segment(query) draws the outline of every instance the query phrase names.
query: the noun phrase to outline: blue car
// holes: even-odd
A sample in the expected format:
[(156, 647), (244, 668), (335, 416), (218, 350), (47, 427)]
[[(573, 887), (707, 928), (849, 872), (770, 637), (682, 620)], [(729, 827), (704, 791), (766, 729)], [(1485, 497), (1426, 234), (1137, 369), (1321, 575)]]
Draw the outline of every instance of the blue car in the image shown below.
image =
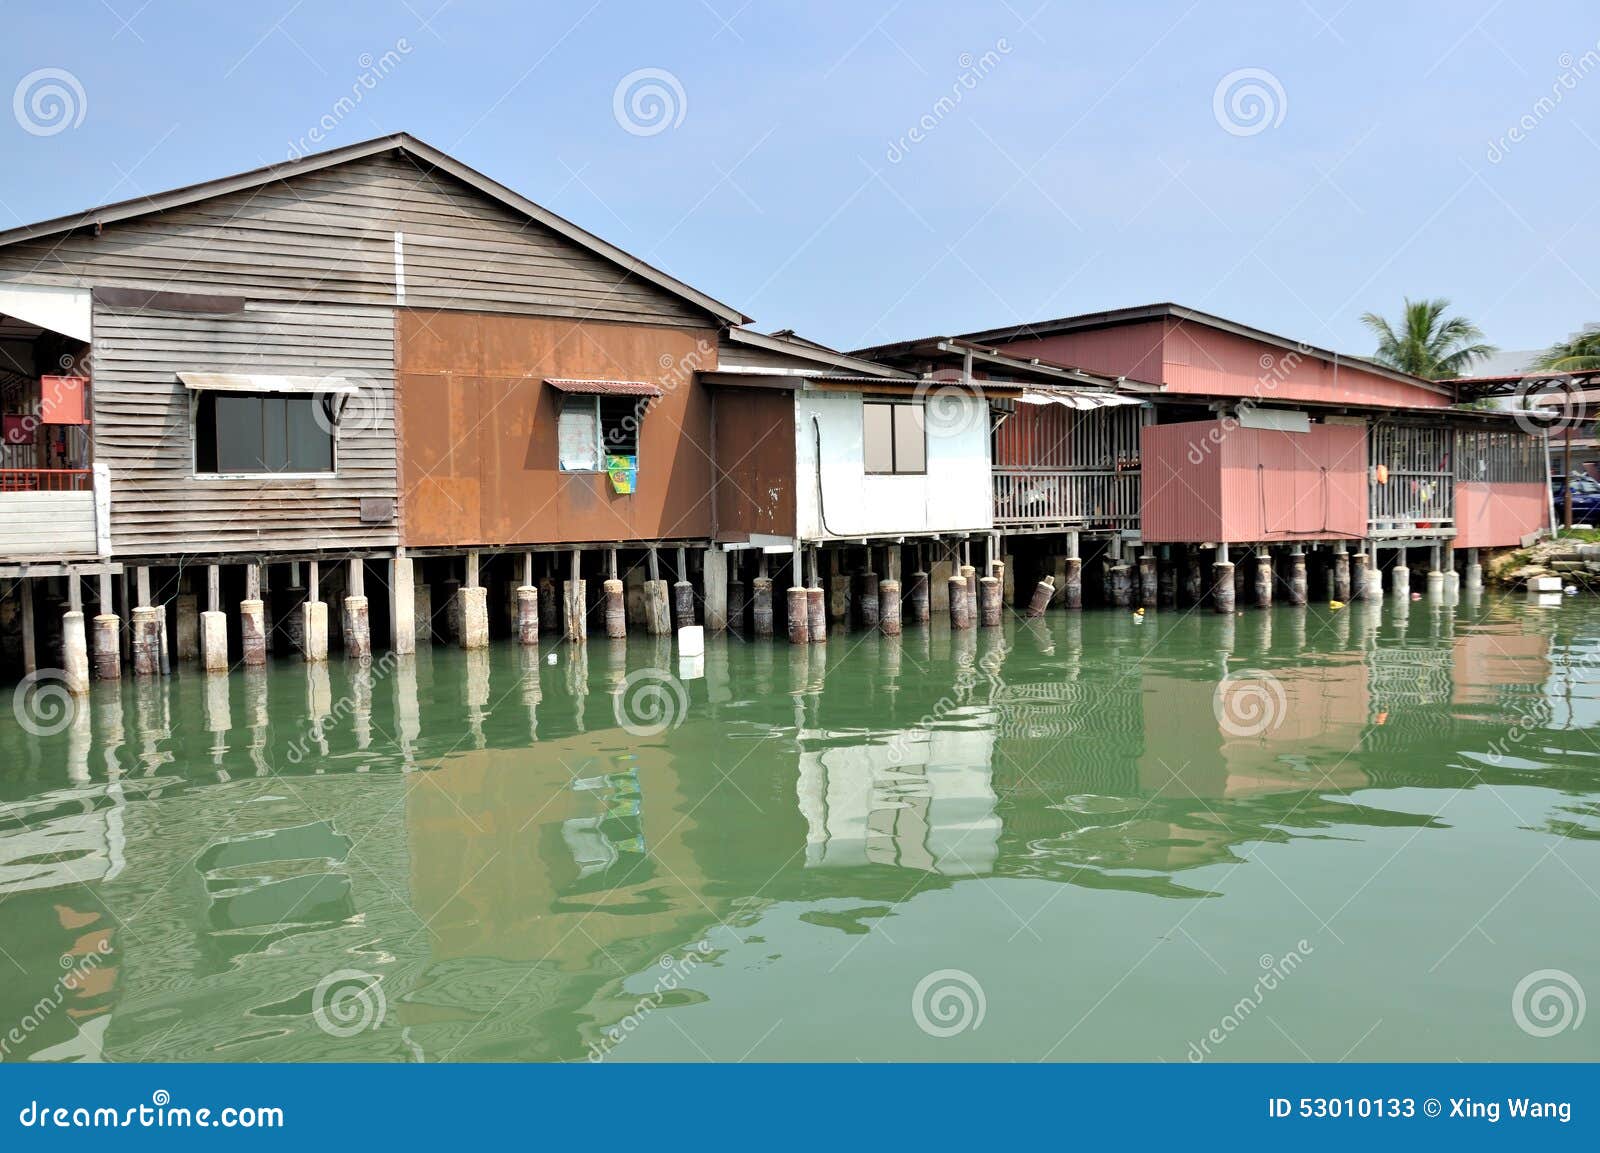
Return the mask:
[[(1578, 475), (1572, 479), (1572, 525), (1600, 526), (1600, 482), (1586, 475)], [(1553, 479), (1553, 494), (1557, 524), (1562, 523), (1565, 509), (1566, 478), (1559, 477)]]

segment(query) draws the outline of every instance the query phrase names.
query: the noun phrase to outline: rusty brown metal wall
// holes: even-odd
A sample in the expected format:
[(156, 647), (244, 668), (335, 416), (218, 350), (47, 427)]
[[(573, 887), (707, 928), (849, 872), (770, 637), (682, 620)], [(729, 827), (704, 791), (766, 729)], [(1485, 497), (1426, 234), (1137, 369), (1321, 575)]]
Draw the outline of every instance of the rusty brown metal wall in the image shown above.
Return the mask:
[[(397, 313), (396, 355), (402, 542), (409, 547), (569, 543), (710, 537), (712, 504), (711, 401), (694, 374), (716, 368), (715, 331), (567, 319), (404, 309)], [(548, 378), (648, 380), (664, 391), (641, 420), (638, 483), (633, 494), (615, 494), (605, 473), (563, 473), (557, 465), (557, 416), (560, 394), (543, 382)]]
[(793, 393), (784, 390), (717, 388), (713, 394), (715, 431), (717, 540), (729, 542), (747, 541), (753, 533), (790, 537), (796, 534), (796, 437)]

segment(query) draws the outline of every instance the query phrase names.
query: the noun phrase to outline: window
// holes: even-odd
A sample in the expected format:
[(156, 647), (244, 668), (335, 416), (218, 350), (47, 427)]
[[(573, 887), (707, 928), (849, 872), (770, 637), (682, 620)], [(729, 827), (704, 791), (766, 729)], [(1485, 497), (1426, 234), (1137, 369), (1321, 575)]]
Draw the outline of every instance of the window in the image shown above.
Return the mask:
[(559, 466), (562, 471), (607, 471), (607, 457), (637, 458), (639, 430), (646, 401), (638, 397), (599, 395), (569, 395), (563, 399), (558, 418), (558, 444)]
[(926, 440), (924, 422), (924, 409), (921, 404), (867, 401), (863, 405), (863, 459), (865, 471), (870, 474), (922, 474), (926, 472)]
[(333, 472), (334, 464), (332, 397), (272, 394), (249, 394), (204, 391), (198, 394), (195, 427), (195, 468), (197, 473), (296, 473)]

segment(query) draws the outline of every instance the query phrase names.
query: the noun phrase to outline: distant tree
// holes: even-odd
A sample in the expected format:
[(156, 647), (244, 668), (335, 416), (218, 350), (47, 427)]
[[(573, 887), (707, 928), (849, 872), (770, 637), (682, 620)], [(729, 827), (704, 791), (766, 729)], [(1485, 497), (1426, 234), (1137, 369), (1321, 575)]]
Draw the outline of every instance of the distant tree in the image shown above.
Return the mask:
[(1574, 337), (1551, 346), (1536, 359), (1533, 367), (1540, 370), (1567, 372), (1583, 372), (1600, 370), (1600, 325), (1590, 325)]
[(1446, 299), (1412, 300), (1407, 297), (1398, 330), (1382, 317), (1370, 312), (1363, 315), (1361, 320), (1379, 339), (1374, 359), (1388, 366), (1426, 379), (1448, 379), (1466, 375), (1472, 364), (1494, 353), (1496, 347), (1482, 342), (1483, 333), (1464, 316), (1445, 317), (1450, 302)]

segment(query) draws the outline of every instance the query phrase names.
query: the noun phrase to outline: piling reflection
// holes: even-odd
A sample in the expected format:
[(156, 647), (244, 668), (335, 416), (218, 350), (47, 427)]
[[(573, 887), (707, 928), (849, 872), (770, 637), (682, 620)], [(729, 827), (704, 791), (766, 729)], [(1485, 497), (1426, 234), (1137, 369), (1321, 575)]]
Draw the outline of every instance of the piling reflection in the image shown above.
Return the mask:
[[(178, 676), (97, 686), (78, 720), (47, 738), (1, 729), (0, 937), (40, 956), (109, 945), (101, 981), (62, 1020), (5, 1051), (5, 1059), (488, 1059), (582, 1059), (606, 1050), (663, 956), (705, 958), (659, 1005), (684, 1005), (709, 995), (711, 975), (766, 911), (795, 905), (810, 928), (851, 936), (927, 892), (1029, 881), (1182, 900), (1225, 897), (1228, 873), (1261, 844), (1444, 826), (1421, 805), (1390, 801), (1390, 791), (1535, 784), (1548, 791), (1534, 827), (1573, 840), (1598, 840), (1593, 624), (1527, 610), (1500, 597), (1462, 596), (1460, 603), (1358, 602), (1218, 616), (1208, 613), (1056, 613), (996, 630), (908, 627), (902, 637), (837, 633), (821, 646), (709, 637), (704, 656), (683, 661), (669, 637), (424, 652), (313, 666), (286, 660), (229, 677)], [(370, 973), (386, 993), (386, 1022), (353, 1038), (318, 1028), (312, 998), (329, 972)], [(654, 669), (682, 692), (659, 728), (621, 725), (617, 696), (632, 674)], [(38, 1003), (55, 977), (42, 963), (0, 994), (0, 1011)]]

